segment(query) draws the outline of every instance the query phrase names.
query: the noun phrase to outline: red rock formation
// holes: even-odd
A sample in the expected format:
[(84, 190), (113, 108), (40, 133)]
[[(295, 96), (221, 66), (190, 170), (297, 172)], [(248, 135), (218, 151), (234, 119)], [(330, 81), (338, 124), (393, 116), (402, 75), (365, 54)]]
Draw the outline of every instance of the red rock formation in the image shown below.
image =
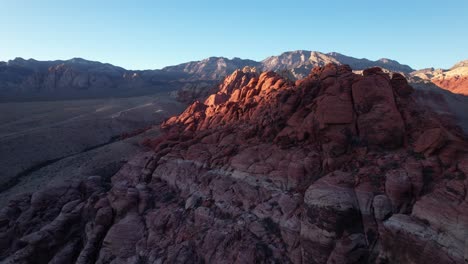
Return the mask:
[(468, 60), (460, 62), (456, 64), (451, 68), (446, 70), (440, 69), (433, 69), (433, 68), (416, 71), (410, 74), (417, 79), (430, 81), (439, 87), (447, 90), (453, 93), (464, 95), (468, 95)]
[(468, 95), (468, 76), (456, 76), (452, 77), (449, 77), (437, 79), (432, 79), (431, 81), (438, 86), (445, 89), (457, 94)]
[(321, 68), (314, 68), (308, 78), (293, 84), (270, 71), (260, 74), (238, 71), (226, 78), (218, 93), (212, 95), (203, 103), (197, 100), (184, 112), (161, 125), (168, 132), (164, 136), (147, 143), (155, 150), (137, 157), (112, 177), (110, 184), (99, 177), (19, 198), (1, 212), (0, 258), (8, 263), (45, 262), (110, 263), (274, 263), (464, 263), (466, 259), (466, 231), (468, 227), (468, 201), (466, 192), (468, 184), (468, 144), (460, 135), (420, 108), (411, 97), (412, 89), (399, 74), (387, 75), (377, 68), (366, 70), (362, 76), (353, 74), (349, 67), (330, 64)]

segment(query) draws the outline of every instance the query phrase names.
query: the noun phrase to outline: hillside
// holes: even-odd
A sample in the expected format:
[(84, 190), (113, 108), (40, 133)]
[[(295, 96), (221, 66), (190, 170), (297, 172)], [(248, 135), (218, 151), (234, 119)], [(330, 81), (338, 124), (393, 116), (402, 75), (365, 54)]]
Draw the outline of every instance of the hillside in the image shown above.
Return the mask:
[(460, 62), (456, 64), (451, 68), (447, 70), (430, 68), (431, 69), (425, 69), (413, 72), (411, 76), (430, 81), (440, 87), (454, 93), (463, 95), (468, 96), (468, 60)]

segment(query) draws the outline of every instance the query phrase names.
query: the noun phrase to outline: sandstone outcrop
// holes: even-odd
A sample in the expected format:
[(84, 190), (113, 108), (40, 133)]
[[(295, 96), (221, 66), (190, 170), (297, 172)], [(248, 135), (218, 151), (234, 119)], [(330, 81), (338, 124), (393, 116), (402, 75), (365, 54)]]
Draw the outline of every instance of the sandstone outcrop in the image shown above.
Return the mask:
[(468, 96), (468, 71), (462, 76), (452, 76), (454, 77), (446, 76), (435, 79), (432, 80), (432, 82), (440, 87), (441, 87), (454, 93), (461, 94), (467, 96)]
[(203, 102), (197, 100), (180, 115), (169, 119), (162, 126), (166, 135), (146, 142), (154, 150), (137, 156), (109, 180), (94, 176), (84, 181), (17, 198), (0, 212), (0, 259), (7, 263), (49, 262), (110, 263), (467, 263), (466, 247), (468, 224), (468, 144), (459, 133), (419, 107), (411, 95), (412, 89), (399, 74), (390, 75), (377, 68), (368, 69), (361, 75), (354, 74), (349, 66), (329, 64), (313, 69), (307, 78), (293, 83), (272, 72), (237, 71), (226, 78), (217, 91)]

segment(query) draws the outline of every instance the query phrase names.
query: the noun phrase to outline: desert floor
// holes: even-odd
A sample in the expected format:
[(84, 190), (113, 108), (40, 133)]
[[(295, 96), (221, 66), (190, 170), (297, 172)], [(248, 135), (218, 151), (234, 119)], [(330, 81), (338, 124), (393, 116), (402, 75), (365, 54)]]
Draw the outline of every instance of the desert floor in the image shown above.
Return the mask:
[[(144, 151), (140, 144), (144, 137), (155, 137), (159, 132), (157, 125), (166, 118), (182, 111), (185, 106), (177, 102), (166, 93), (159, 93), (151, 95), (135, 97), (61, 101), (8, 103), (0, 103), (0, 206), (4, 205), (10, 198), (17, 194), (36, 190), (53, 182), (94, 175), (106, 176), (115, 173), (128, 158), (140, 151)], [(152, 128), (131, 138), (121, 139), (122, 134), (150, 127)]]

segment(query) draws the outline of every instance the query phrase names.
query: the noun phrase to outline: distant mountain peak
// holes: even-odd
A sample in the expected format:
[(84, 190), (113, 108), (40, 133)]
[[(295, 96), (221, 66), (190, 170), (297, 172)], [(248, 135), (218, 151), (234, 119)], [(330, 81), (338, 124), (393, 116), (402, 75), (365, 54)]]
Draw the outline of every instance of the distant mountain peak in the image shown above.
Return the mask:
[[(94, 61), (83, 59), (84, 58), (75, 57), (69, 60), (66, 60), (66, 62), (77, 63), (94, 63), (98, 61)], [(100, 61), (99, 63), (101, 63)]]
[(318, 51), (302, 50), (295, 50), (281, 53), (280, 55), (270, 56), (260, 62), (252, 60), (235, 57), (231, 59), (223, 57), (211, 57), (198, 61), (194, 61), (173, 66), (166, 67), (162, 70), (172, 72), (182, 72), (190, 75), (190, 79), (203, 79), (220, 80), (228, 74), (237, 69), (241, 69), (246, 66), (251, 66), (263, 71), (276, 71), (278, 72), (289, 71), (289, 76), (294, 79), (301, 79), (308, 75), (311, 69), (316, 66), (323, 66), (329, 63), (344, 64), (350, 65), (352, 69), (359, 70), (377, 66), (392, 71), (407, 73), (414, 71), (411, 67), (401, 64), (397, 61), (385, 58), (376, 61), (372, 61), (367, 59), (359, 59), (341, 54), (337, 52), (323, 53)]

